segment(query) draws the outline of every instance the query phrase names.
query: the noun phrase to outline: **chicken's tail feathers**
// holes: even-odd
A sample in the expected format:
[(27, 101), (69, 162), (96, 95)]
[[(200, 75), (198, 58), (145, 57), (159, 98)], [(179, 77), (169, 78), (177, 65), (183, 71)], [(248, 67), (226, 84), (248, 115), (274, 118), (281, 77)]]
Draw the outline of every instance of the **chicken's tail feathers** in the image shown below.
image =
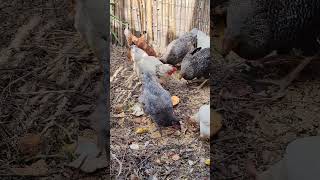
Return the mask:
[(200, 47), (193, 49), (191, 53), (189, 54), (193, 55), (197, 52), (201, 50), (201, 47)]

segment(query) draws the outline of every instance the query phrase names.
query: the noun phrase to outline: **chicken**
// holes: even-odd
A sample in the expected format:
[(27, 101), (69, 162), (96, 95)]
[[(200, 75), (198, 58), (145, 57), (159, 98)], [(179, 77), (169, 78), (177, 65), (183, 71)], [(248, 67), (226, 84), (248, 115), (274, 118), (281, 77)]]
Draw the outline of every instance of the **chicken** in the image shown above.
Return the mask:
[(151, 72), (152, 75), (156, 75), (159, 78), (164, 78), (164, 79), (171, 76), (175, 71), (176, 73), (177, 68), (169, 64), (164, 64), (157, 58), (153, 56), (148, 56), (148, 54), (141, 49), (134, 45), (132, 45), (131, 48), (131, 56), (133, 57), (134, 63), (134, 68), (137, 74), (141, 79), (144, 72)]
[(209, 137), (213, 134), (212, 133), (210, 130), (210, 120), (211, 122), (210, 115), (211, 112), (210, 105), (204, 105), (200, 107), (198, 112), (194, 115), (193, 119), (197, 122), (199, 123), (200, 129), (200, 137), (203, 138), (211, 138)]
[(162, 62), (170, 64), (175, 65), (181, 62), (186, 54), (192, 49), (196, 47), (197, 40), (197, 36), (198, 30), (195, 28), (191, 30), (191, 31), (184, 34), (180, 37), (177, 39), (176, 39), (169, 43), (169, 44), (166, 48), (160, 59)]
[(175, 117), (172, 103), (170, 93), (163, 88), (157, 81), (156, 77), (151, 73), (150, 72), (147, 72), (143, 73), (143, 90), (141, 96), (139, 97), (139, 101), (143, 104), (144, 112), (149, 115), (154, 122), (155, 122), (160, 133), (162, 136), (162, 127), (166, 127), (171, 126), (176, 129), (181, 129), (180, 124), (177, 118)]
[(181, 64), (181, 69), (180, 73), (183, 78), (187, 80), (191, 80), (195, 78), (200, 78), (202, 77), (209, 78), (209, 75), (212, 61), (210, 57), (210, 48), (205, 48), (203, 49), (199, 47), (193, 50), (186, 55), (183, 60)]
[(92, 124), (100, 124), (96, 127), (95, 125), (98, 136), (98, 141), (97, 143), (102, 154), (105, 151), (107, 139), (106, 135), (108, 132), (109, 113), (106, 109), (106, 105), (109, 101), (109, 96), (107, 96), (109, 89), (109, 74), (108, 49), (108, 43), (109, 39), (108, 32), (108, 23), (109, 17), (107, 13), (107, 2), (104, 0), (97, 0), (93, 1), (87, 0), (76, 0), (71, 2), (74, 2), (75, 18), (74, 25), (76, 29), (80, 34), (81, 38), (86, 42), (100, 62), (104, 74), (103, 83), (103, 88), (94, 113), (90, 117)]
[(143, 34), (136, 40), (135, 38), (133, 41), (134, 44), (138, 47), (142, 49), (150, 56), (154, 56), (156, 57), (157, 55), (155, 51), (147, 42), (145, 38), (145, 35)]
[(198, 29), (197, 36), (197, 48), (201, 47), (202, 48), (210, 48), (210, 37), (208, 36), (203, 32), (199, 30)]
[(320, 20), (320, 2), (316, 0), (311, 1), (298, 0), (294, 1), (288, 0), (276, 0), (272, 1), (264, 0), (229, 0), (227, 12), (227, 28), (223, 39), (222, 50), (223, 56), (227, 56), (230, 51), (234, 51), (238, 55), (243, 58), (249, 60), (258, 60), (267, 56), (274, 51), (281, 55), (289, 54), (293, 49), (302, 50), (302, 55), (306, 57), (302, 62), (283, 78), (277, 81), (273, 80), (264, 80), (264, 82), (278, 85), (280, 89), (274, 97), (276, 98), (283, 97), (285, 90), (306, 66), (313, 60), (319, 58), (319, 40), (320, 28), (319, 24)]
[(128, 26), (127, 26), (124, 31), (124, 33), (126, 37), (128, 47), (129, 47), (134, 43), (132, 42), (137, 42), (138, 40), (138, 38), (134, 35), (132, 33), (129, 29)]
[[(126, 37), (128, 46), (135, 45), (146, 52), (149, 56), (154, 56), (156, 57), (157, 55), (154, 49), (149, 45), (145, 39), (145, 35), (143, 34), (138, 38), (139, 37), (134, 36), (128, 28), (127, 26), (126, 29), (125, 28), (124, 33)], [(128, 57), (131, 61), (133, 60), (131, 56), (131, 49), (129, 49), (128, 53)]]

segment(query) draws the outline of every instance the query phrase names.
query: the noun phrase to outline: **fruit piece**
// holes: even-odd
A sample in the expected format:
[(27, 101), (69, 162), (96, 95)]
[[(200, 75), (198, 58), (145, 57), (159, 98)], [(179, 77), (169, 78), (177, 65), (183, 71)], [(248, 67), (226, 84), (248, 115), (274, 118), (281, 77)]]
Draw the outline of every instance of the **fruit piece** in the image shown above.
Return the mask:
[(137, 128), (136, 131), (137, 134), (141, 134), (149, 132), (149, 129), (147, 128)]
[(179, 97), (176, 96), (172, 96), (171, 98), (173, 106), (177, 106), (175, 105), (179, 104), (180, 100)]
[(209, 166), (210, 166), (211, 162), (210, 159), (206, 159), (204, 163)]

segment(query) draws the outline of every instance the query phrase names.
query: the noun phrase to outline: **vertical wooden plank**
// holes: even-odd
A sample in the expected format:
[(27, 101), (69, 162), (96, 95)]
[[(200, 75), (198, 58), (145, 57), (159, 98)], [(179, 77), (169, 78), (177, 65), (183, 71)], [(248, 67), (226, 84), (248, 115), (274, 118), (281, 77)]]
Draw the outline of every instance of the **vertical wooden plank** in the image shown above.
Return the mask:
[(176, 26), (177, 30), (176, 31), (176, 35), (179, 35), (179, 29), (181, 25), (181, 1), (180, 0), (176, 0), (177, 6), (177, 12), (176, 10), (177, 18), (177, 25)]
[(182, 33), (185, 29), (185, 18), (186, 12), (185, 11), (186, 1), (184, 1), (182, 0), (181, 3), (181, 16), (182, 22), (181, 23), (180, 32), (178, 33), (182, 34)]
[[(118, 20), (117, 22), (118, 26), (117, 29), (117, 33), (120, 43), (121, 46), (122, 40), (121, 42), (122, 38), (121, 40), (122, 35), (121, 30), (121, 25), (122, 25)], [(117, 15), (121, 21), (122, 18), (121, 17), (121, 7), (122, 3), (121, 5), (121, 0), (117, 2), (118, 6), (118, 11)]]
[(156, 0), (151, 1), (154, 3), (152, 3), (153, 11), (153, 15), (152, 19), (153, 23), (153, 29), (152, 27), (153, 33), (153, 42), (157, 42), (157, 16), (158, 18), (157, 12), (158, 14), (157, 8), (157, 4)]
[(156, 18), (155, 16), (156, 26), (157, 24), (156, 29), (156, 37), (155, 41), (158, 49), (159, 51), (159, 45), (160, 41), (159, 43), (160, 36), (159, 31), (160, 33), (159, 29), (160, 19), (159, 21), (160, 17), (160, 13), (159, 2), (158, 0), (153, 1), (155, 2)]
[[(148, 0), (142, 0), (143, 8), (143, 16), (144, 22), (143, 20), (144, 26), (144, 27), (143, 31), (147, 31), (147, 16), (146, 1)], [(146, 37), (147, 39), (148, 41), (148, 37)]]
[(132, 16), (132, 0), (129, 0), (128, 3), (128, 18), (129, 26), (131, 29), (133, 25)]
[(164, 46), (165, 48), (168, 43), (169, 31), (169, 21), (170, 17), (169, 10), (169, 1), (171, 0), (165, 0), (165, 19), (166, 17), (165, 22), (165, 33)]
[(139, 9), (138, 0), (134, 0), (134, 5), (135, 19), (135, 30), (137, 31), (141, 31), (140, 22), (140, 18)]
[(169, 43), (172, 36), (172, 18), (173, 20), (172, 11), (172, 1), (170, 0), (168, 0), (168, 31), (169, 35), (167, 39), (167, 44)]
[(176, 3), (177, 2), (173, 1), (172, 8), (172, 23), (171, 21), (172, 27), (172, 36), (170, 40), (171, 41), (175, 38), (176, 34), (176, 18), (177, 20), (176, 15)]
[(186, 17), (185, 32), (189, 31), (190, 25), (189, 26), (190, 17), (190, 13), (189, 8), (190, 10), (190, 0), (186, 0), (186, 7), (185, 8), (186, 12), (186, 16), (184, 17)]
[(143, 8), (141, 0), (137, 0), (137, 8), (139, 9), (137, 9), (139, 24), (139, 31), (142, 32), (144, 27), (143, 26)]
[(146, 17), (147, 21), (147, 33), (149, 43), (151, 39), (152, 41), (153, 39), (153, 34), (152, 23), (153, 25), (152, 18), (153, 20), (152, 15), (152, 11), (153, 13), (152, 8), (153, 10), (152, 4), (153, 0), (147, 0), (146, 3), (146, 15), (147, 19)]
[(159, 45), (162, 50), (163, 35), (163, 0), (159, 0), (159, 11), (160, 15), (158, 16), (160, 16), (160, 20), (159, 33), (160, 37), (159, 38)]

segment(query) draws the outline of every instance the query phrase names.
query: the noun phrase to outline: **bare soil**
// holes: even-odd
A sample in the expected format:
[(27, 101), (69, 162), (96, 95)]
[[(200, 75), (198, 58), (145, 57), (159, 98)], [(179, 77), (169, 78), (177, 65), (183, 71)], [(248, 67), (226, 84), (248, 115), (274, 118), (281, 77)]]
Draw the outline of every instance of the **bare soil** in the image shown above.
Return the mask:
[(224, 59), (215, 51), (215, 70), (212, 74), (211, 85), (211, 104), (223, 114), (223, 128), (219, 133), (212, 141), (213, 152), (212, 156), (213, 160), (213, 179), (236, 179), (247, 180), (250, 178), (246, 169), (246, 165), (248, 160), (253, 162), (259, 172), (261, 172), (267, 169), (282, 158), (287, 144), (298, 138), (319, 135), (320, 133), (319, 125), (320, 85), (318, 67), (319, 69), (319, 61), (312, 62), (288, 88), (284, 98), (272, 100), (264, 98), (269, 92), (277, 90), (275, 86), (263, 84), (258, 84), (254, 79), (279, 79), (295, 67), (297, 63), (295, 60), (288, 58), (281, 60), (273, 60), (273, 63), (265, 63), (263, 68), (249, 68), (243, 64), (243, 60), (234, 54)]

